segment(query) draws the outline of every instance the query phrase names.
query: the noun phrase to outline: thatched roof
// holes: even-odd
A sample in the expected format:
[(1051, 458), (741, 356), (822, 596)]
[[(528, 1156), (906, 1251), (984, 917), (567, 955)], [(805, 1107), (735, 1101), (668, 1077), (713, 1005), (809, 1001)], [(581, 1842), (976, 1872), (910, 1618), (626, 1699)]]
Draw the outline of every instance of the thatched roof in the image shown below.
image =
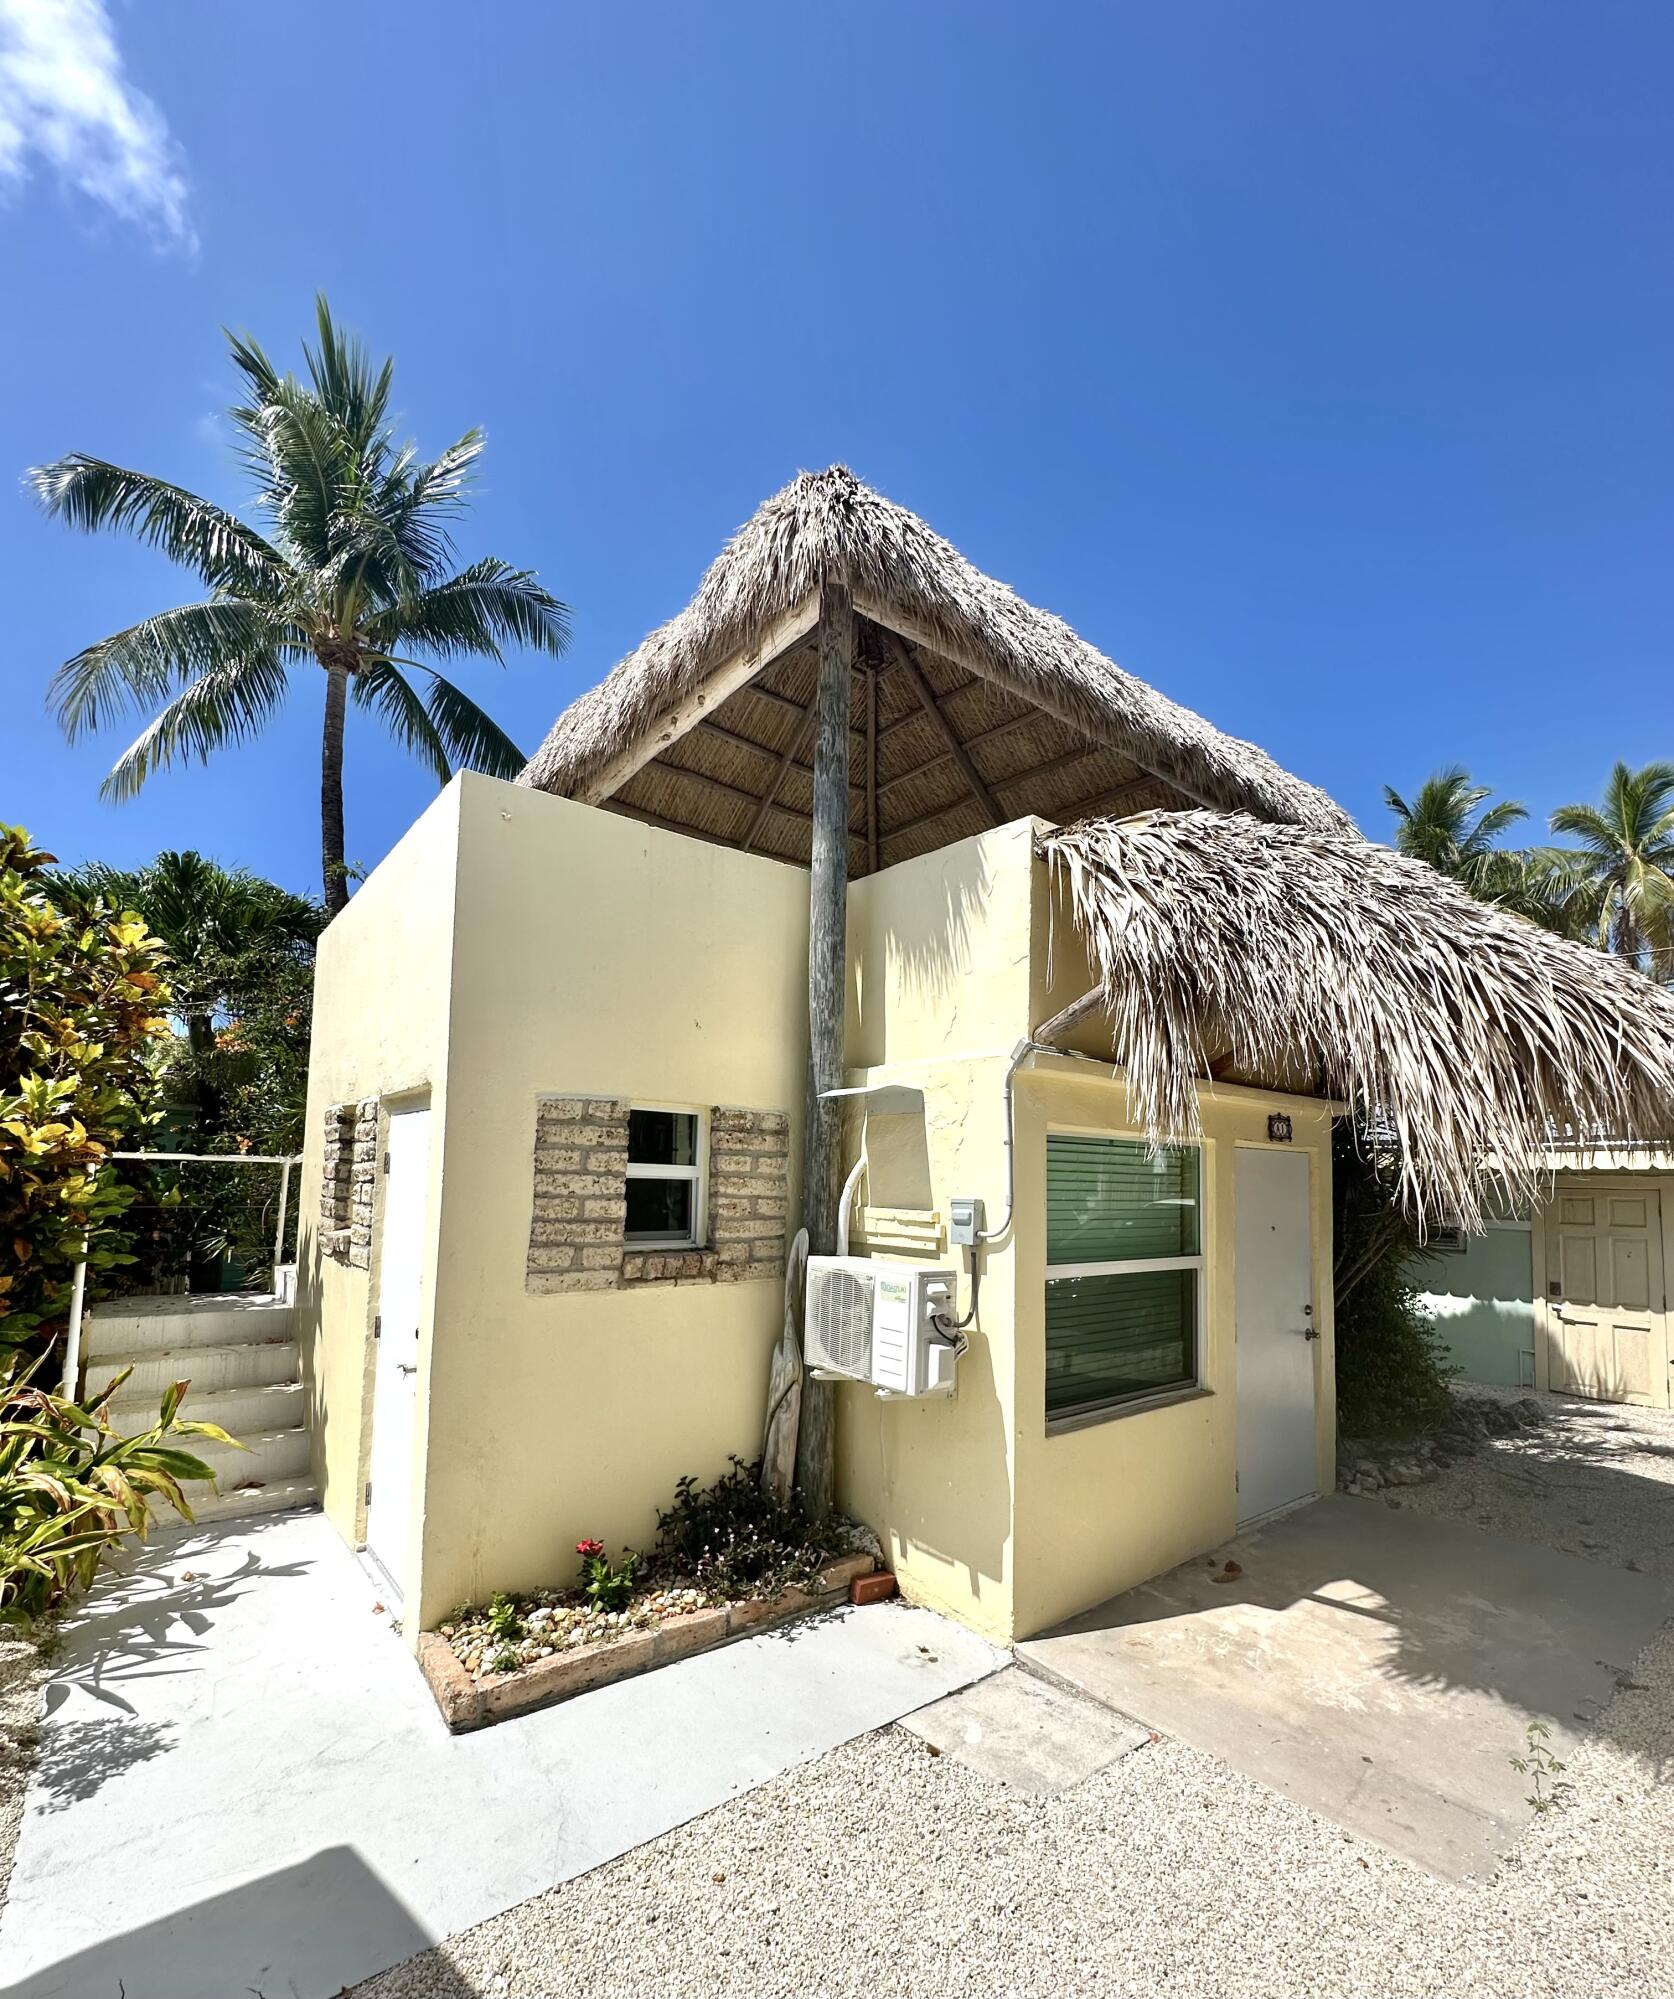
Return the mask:
[(1041, 849), (1067, 881), (1073, 912), (1101, 981), (1103, 1001), (1138, 1114), (1155, 1138), (1195, 1135), (1197, 1080), (1207, 1076), (1276, 1081), (1349, 1102), (1398, 1140), (1404, 1198), (1422, 1216), (1481, 1225), (1481, 1167), (1490, 1156), (1523, 1194), (1534, 1193), (1554, 1129), (1606, 1129), (1640, 1141), (1674, 1129), (1674, 996), (1627, 965), (1479, 902), (1430, 868), (1358, 839), (1191, 810), (1093, 822), (1042, 834)]
[(859, 656), (851, 690), (851, 874), (858, 875), (1029, 813), (1064, 823), (1087, 812), (1201, 804), (1333, 832), (1353, 830), (1338, 806), (1252, 745), (1232, 738), (1115, 665), (1061, 621), (979, 571), (923, 522), (838, 467), (800, 477), (764, 504), (714, 561), (692, 602), (563, 713), (519, 781), (789, 860), (807, 860), (811, 801), (812, 635), (823, 582), (846, 582), (861, 618)]

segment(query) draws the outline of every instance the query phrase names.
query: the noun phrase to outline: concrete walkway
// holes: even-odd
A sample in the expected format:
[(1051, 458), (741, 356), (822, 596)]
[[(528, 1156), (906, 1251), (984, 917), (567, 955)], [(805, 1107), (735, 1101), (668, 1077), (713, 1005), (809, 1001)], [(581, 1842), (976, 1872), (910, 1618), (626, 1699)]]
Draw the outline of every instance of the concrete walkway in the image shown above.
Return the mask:
[(1328, 1497), (1018, 1647), (1019, 1661), (1147, 1725), (1207, 1751), (1312, 1810), (1447, 1879), (1488, 1872), (1518, 1840), (1532, 1816), (1533, 1779), (1512, 1768), (1534, 1719), (1550, 1728), (1550, 1749), (1567, 1761), (1578, 1733), (1607, 1704), (1626, 1668), (1674, 1606), (1666, 1581), (1363, 1499)]
[(956, 1625), (899, 1604), (838, 1613), (750, 1640), (468, 1737), (452, 1738), (358, 1564), (317, 1512), (235, 1524), (152, 1544), (125, 1576), (107, 1576), (65, 1631), (0, 1935), (3, 1999), (219, 1999), (253, 1990), (268, 1999), (319, 1999), (609, 1859), (736, 1795), (993, 1672), (1005, 1657)]

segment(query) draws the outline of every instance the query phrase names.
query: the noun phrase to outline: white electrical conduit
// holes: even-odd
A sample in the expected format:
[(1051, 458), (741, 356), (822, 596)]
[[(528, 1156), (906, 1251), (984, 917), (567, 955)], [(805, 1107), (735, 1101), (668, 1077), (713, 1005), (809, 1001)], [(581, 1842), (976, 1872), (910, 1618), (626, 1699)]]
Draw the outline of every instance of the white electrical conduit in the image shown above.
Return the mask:
[(1011, 1229), (1015, 1201), (1014, 1088), (1015, 1076), (1025, 1061), (1034, 1054), (1060, 1056), (1112, 1069), (1118, 1066), (1101, 1058), (1027, 1037), (1015, 1044), (1003, 1083), (1004, 1123), (1004, 1147), (1006, 1167), (1006, 1206), (998, 1225), (980, 1232), (977, 1243), (986, 1244), (1001, 1240)]
[(866, 1117), (868, 1112), (879, 1114), (901, 1114), (924, 1110), (923, 1092), (914, 1086), (890, 1083), (834, 1088), (821, 1093), (823, 1100), (838, 1100), (846, 1098), (872, 1099), (870, 1103), (862, 1102), (861, 1147), (859, 1157), (845, 1180), (839, 1199), (836, 1252), (840, 1257), (849, 1255), (851, 1210), (854, 1194), (867, 1163), (866, 1138)]

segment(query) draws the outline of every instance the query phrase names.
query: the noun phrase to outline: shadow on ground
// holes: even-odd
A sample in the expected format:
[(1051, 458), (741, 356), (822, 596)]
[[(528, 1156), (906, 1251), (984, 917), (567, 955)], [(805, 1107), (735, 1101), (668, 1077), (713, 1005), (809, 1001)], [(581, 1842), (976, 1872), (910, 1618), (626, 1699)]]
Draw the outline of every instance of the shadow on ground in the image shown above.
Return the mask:
[[(1452, 1877), (1486, 1870), (1520, 1835), (1531, 1815), (1528, 1780), (1513, 1767), (1532, 1721), (1548, 1726), (1560, 1756), (1579, 1726), (1592, 1725), (1674, 1605), (1666, 1580), (1366, 1499), (1331, 1497), (1237, 1539), (1211, 1559), (1189, 1563), (1019, 1647), (1020, 1658), (1138, 1720), (1207, 1750), (1349, 1829), (1378, 1840), (1429, 1870)], [(1628, 1723), (1621, 1745), (1638, 1758), (1663, 1759), (1668, 1749), (1636, 1736)]]
[(193, 1553), (213, 1549), (215, 1540), (188, 1533), (150, 1542), (124, 1561), (120, 1571), (103, 1577), (97, 1596), (66, 1622), (45, 1705), (46, 1714), (55, 1713), (77, 1689), (101, 1704), (131, 1717), (136, 1710), (121, 1690), (127, 1682), (195, 1670), (217, 1617), (255, 1584), (301, 1578), (310, 1569), (307, 1561), (271, 1564), (249, 1549), (237, 1569), (214, 1577), (193, 1575)]
[[(431, 1948), (435, 1944), (388, 1886), (351, 1846), (324, 1849), (301, 1863), (272, 1872), (44, 1967), (21, 1983), (0, 1990), (0, 1999), (236, 1999), (326, 1999), (342, 1990), (343, 1964), (392, 1964)], [(479, 1987), (439, 1960), (428, 1989), (433, 1999), (480, 1999)]]

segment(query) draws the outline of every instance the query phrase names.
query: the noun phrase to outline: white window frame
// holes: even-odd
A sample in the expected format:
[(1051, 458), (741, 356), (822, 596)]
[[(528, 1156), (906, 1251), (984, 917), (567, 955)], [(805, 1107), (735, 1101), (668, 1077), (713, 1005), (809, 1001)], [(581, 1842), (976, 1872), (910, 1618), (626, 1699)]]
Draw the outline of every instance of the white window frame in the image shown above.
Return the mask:
[(687, 1181), (692, 1185), (691, 1209), (692, 1227), (688, 1232), (656, 1235), (629, 1232), (624, 1223), (624, 1248), (630, 1252), (703, 1248), (707, 1230), (707, 1189), (709, 1150), (709, 1113), (707, 1107), (632, 1099), (629, 1104), (630, 1117), (634, 1111), (666, 1113), (695, 1119), (695, 1163), (689, 1167), (651, 1163), (627, 1163), (627, 1180)]
[[(1202, 1393), (1205, 1343), (1207, 1213), (1210, 1160), (1208, 1143), (1201, 1140), (1163, 1148), (1194, 1151), (1198, 1159), (1197, 1213), (1199, 1249), (1195, 1255), (1157, 1258), (1119, 1259), (1045, 1265), (1045, 1283), (1087, 1277), (1192, 1270), (1195, 1276), (1191, 1374), (1188, 1380), (1157, 1389), (1094, 1399), (1046, 1414), (1048, 1434), (1130, 1414)], [(1144, 1134), (1127, 1131), (1048, 1126), (1047, 1137), (1081, 1137), (1146, 1144)], [(1043, 1232), (1050, 1154), (1048, 1143), (1047, 1170), (1043, 1174)], [(1045, 1358), (1044, 1289), (1043, 1285), (1043, 1363)]]

